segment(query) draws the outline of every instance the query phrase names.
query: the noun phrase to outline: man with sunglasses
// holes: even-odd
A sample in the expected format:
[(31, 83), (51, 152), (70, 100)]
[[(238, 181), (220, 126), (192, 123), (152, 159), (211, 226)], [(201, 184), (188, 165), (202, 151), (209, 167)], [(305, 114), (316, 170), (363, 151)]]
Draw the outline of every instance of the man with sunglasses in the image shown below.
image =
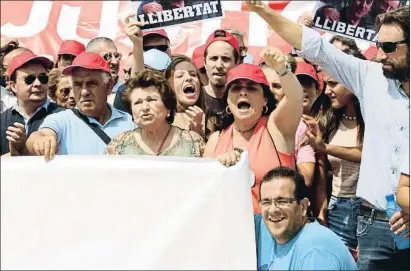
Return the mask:
[(64, 40), (60, 46), (60, 48), (58, 54), (56, 65), (57, 68), (63, 68), (68, 66), (71, 65), (75, 57), (79, 55), (81, 53), (85, 51), (85, 45), (80, 42), (73, 40)]
[(118, 76), (120, 68), (120, 62), (122, 58), (122, 54), (118, 52), (117, 48), (113, 40), (105, 37), (98, 37), (89, 41), (86, 47), (86, 51), (99, 54), (108, 64), (110, 69), (110, 73), (114, 81), (114, 85), (113, 86), (112, 91), (108, 96), (108, 103), (113, 105), (115, 96), (120, 86), (125, 83)]
[(29, 51), (25, 51), (14, 57), (11, 62), (6, 75), (10, 78), (10, 85), (17, 98), (17, 104), (1, 113), (1, 132), (2, 141), (0, 146), (2, 155), (9, 153), (13, 156), (23, 154), (26, 138), (32, 133), (38, 130), (43, 121), (49, 115), (61, 111), (62, 108), (48, 100), (47, 95), (48, 85), (47, 87), (48, 79), (47, 70), (52, 67), (53, 63), (48, 58), (38, 56)]
[(308, 210), (309, 202), (303, 176), (295, 171), (285, 167), (279, 167), (270, 171), (264, 176), (259, 188), (261, 213), (255, 215), (255, 227), (257, 254), (257, 270), (356, 270), (357, 267), (353, 258), (339, 237), (329, 229), (321, 225), (316, 221), (310, 221), (308, 217)]
[(165, 30), (161, 29), (155, 29), (157, 30), (145, 31), (143, 33), (143, 48), (144, 52), (148, 51), (152, 49), (156, 49), (163, 52), (167, 54), (171, 57), (171, 53), (170, 42), (169, 38)]
[(249, 9), (257, 13), (286, 41), (299, 51), (299, 55), (318, 65), (332, 77), (343, 84), (356, 95), (360, 103), (366, 125), (359, 179), (357, 189), (357, 196), (364, 199), (359, 211), (357, 232), (359, 247), (358, 267), (362, 270), (393, 269), (409, 269), (409, 249), (400, 251), (394, 246), (393, 233), (401, 233), (409, 228), (409, 216), (402, 212), (397, 212), (389, 220), (386, 215), (386, 201), (385, 196), (396, 192), (400, 175), (400, 170), (405, 154), (408, 150), (405, 143), (409, 138), (409, 81), (410, 69), (409, 65), (410, 33), (409, 6), (404, 6), (381, 15), (377, 20), (376, 28), (378, 32), (378, 49), (377, 57), (380, 63), (363, 60), (348, 55), (334, 47), (316, 31), (306, 27), (298, 25), (285, 18), (258, 0), (246, 0)]

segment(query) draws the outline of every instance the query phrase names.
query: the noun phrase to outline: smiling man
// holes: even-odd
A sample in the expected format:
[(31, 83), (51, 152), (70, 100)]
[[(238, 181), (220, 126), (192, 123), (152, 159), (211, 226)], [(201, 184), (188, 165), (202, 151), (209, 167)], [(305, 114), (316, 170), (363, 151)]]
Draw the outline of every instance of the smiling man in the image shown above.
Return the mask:
[(310, 222), (307, 216), (309, 201), (306, 196), (307, 192), (304, 183), (304, 177), (295, 171), (285, 167), (279, 167), (268, 172), (264, 177), (260, 185), (260, 205), (262, 214), (255, 215), (257, 258), (258, 270), (358, 270), (354, 260), (348, 250), (336, 234), (316, 221)]
[(111, 92), (113, 80), (110, 74), (110, 69), (107, 62), (97, 54), (88, 52), (84, 52), (75, 58), (72, 65), (67, 67), (63, 70), (63, 74), (71, 77), (75, 99), (77, 103), (77, 109), (67, 110), (47, 117), (41, 125), (39, 130), (31, 135), (27, 141), (26, 145), (28, 154), (45, 156), (46, 160), (52, 159), (55, 154), (84, 155), (92, 155), (103, 154), (107, 144), (110, 139), (122, 132), (136, 128), (129, 114), (116, 109), (107, 102), (107, 94)]

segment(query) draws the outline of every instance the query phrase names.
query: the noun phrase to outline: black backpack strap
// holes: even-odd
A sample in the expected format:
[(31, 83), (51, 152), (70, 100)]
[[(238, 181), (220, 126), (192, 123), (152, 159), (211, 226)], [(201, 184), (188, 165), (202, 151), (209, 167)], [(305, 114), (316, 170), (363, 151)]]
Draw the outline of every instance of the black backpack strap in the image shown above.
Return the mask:
[(92, 130), (101, 138), (103, 142), (107, 145), (110, 143), (111, 139), (97, 124), (91, 123), (90, 122), (88, 118), (84, 115), (80, 113), (77, 109), (71, 109), (74, 114), (80, 119), (87, 124), (90, 128)]

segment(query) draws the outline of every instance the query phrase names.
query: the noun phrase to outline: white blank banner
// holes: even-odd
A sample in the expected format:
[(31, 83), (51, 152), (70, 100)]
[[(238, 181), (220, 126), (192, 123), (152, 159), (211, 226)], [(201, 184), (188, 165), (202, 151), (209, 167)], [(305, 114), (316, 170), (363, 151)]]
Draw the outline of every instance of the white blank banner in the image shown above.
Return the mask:
[(214, 160), (158, 157), (118, 156), (59, 156), (47, 163), (40, 157), (22, 157), (1, 159), (1, 269), (29, 269), (33, 270), (68, 269), (92, 269), (97, 270), (118, 269), (256, 269), (255, 240), (250, 182), (251, 178), (246, 153), (238, 165), (227, 169)]

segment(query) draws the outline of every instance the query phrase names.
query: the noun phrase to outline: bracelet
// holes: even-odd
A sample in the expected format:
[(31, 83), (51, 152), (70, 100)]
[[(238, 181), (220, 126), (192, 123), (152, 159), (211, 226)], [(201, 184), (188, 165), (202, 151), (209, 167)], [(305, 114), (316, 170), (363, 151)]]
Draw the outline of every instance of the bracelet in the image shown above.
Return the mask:
[(279, 73), (277, 71), (277, 73), (280, 77), (284, 76), (289, 72), (288, 69), (285, 69), (283, 72)]

